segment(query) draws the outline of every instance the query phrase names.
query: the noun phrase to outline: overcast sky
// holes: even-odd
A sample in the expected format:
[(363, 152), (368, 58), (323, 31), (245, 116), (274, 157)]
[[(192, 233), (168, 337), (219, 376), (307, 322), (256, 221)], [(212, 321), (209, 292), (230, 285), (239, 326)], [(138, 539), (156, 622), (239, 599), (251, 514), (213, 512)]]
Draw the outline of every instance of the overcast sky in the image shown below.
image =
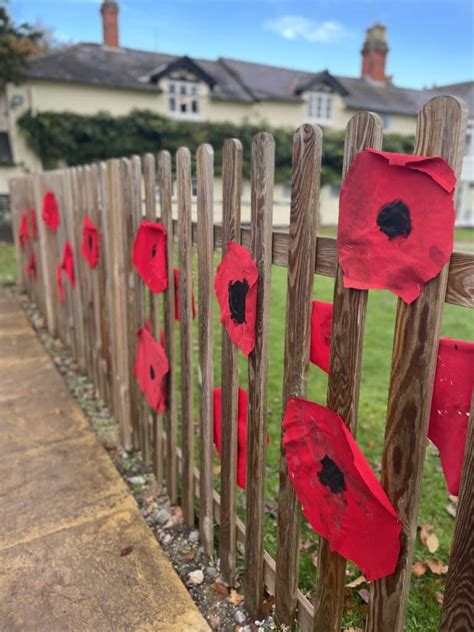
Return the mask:
[[(378, 20), (388, 26), (389, 57), (387, 70), (399, 86), (419, 87), (458, 82), (473, 79), (473, 2), (468, 0), (196, 0), (120, 0), (120, 38), (122, 46), (211, 59), (224, 56), (314, 71), (326, 69), (338, 75), (357, 76), (360, 72), (360, 51), (366, 27)], [(42, 24), (53, 29), (57, 38), (65, 42), (101, 42), (100, 0), (9, 0), (10, 11), (16, 20)]]

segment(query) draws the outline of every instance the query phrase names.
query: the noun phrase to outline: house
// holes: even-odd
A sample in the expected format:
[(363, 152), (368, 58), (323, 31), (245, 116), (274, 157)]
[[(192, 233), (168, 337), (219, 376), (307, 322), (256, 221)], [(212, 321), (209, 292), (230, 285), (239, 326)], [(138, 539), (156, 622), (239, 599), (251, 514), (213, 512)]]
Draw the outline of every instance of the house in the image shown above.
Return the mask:
[[(388, 49), (385, 26), (377, 23), (368, 29), (361, 53), (361, 73), (359, 77), (334, 76), (329, 70), (317, 70), (313, 73), (226, 58), (209, 60), (122, 48), (119, 41), (119, 6), (116, 0), (104, 0), (101, 5), (103, 44), (81, 43), (38, 56), (32, 60), (26, 81), (20, 86), (8, 85), (0, 95), (0, 194), (7, 194), (8, 180), (12, 175), (41, 169), (38, 158), (29, 150), (17, 128), (16, 121), (25, 111), (66, 111), (89, 114), (106, 111), (114, 115), (123, 115), (136, 108), (147, 109), (178, 120), (253, 123), (293, 129), (305, 122), (316, 123), (328, 128), (342, 129), (357, 110), (371, 110), (381, 115), (386, 132), (414, 135), (417, 113), (422, 104), (436, 94), (453, 94), (466, 100), (474, 117), (474, 82), (416, 90), (396, 86), (386, 72)], [(466, 163), (458, 197), (458, 223), (474, 223), (472, 202), (474, 191), (472, 117), (467, 145), (470, 156)], [(324, 186), (321, 203), (321, 218), (324, 223), (336, 223), (338, 191)], [(289, 191), (283, 184), (275, 192), (276, 201), (284, 206), (281, 223), (286, 221)]]

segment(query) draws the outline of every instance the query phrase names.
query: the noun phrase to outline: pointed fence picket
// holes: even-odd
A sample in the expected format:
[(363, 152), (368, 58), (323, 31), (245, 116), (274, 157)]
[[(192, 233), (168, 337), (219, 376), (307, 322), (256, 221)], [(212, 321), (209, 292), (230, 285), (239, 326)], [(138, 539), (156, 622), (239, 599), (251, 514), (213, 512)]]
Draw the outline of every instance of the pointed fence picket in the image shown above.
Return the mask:
[[(58, 335), (115, 413), (125, 449), (140, 448), (146, 461), (151, 460), (158, 485), (165, 483), (171, 503), (181, 503), (187, 525), (194, 526), (197, 506), (201, 542), (207, 555), (219, 551), (222, 579), (232, 587), (238, 580), (236, 554), (243, 554), (245, 603), (252, 617), (260, 617), (267, 592), (275, 595), (276, 622), (306, 631), (339, 631), (343, 614), (345, 561), (321, 539), (314, 605), (298, 588), (300, 508), (287, 473), (285, 454), (281, 451), (276, 562), (264, 548), (264, 510), (266, 473), (268, 340), (271, 265), (288, 268), (285, 352), (283, 372), (283, 407), (290, 396), (305, 397), (309, 350), (310, 308), (314, 274), (335, 278), (333, 330), (327, 404), (342, 416), (353, 434), (356, 430), (367, 291), (344, 289), (334, 239), (316, 236), (323, 138), (319, 128), (304, 124), (294, 135), (290, 224), (288, 232), (272, 232), (274, 141), (268, 133), (256, 134), (251, 150), (252, 227), (240, 227), (243, 145), (236, 139), (227, 140), (223, 149), (223, 225), (214, 223), (214, 157), (212, 146), (201, 145), (196, 154), (197, 201), (193, 207), (191, 151), (181, 147), (176, 154), (177, 217), (173, 218), (173, 173), (170, 153), (122, 159), (17, 178), (10, 182), (12, 216), (19, 281), (40, 307), (51, 335)], [(474, 254), (454, 253), (449, 263), (411, 306), (398, 302), (382, 467), (382, 484), (402, 520), (401, 554), (395, 574), (372, 583), (366, 630), (402, 630), (405, 618), (440, 323), (444, 302), (474, 308)], [(248, 360), (248, 375), (239, 375), (239, 354), (223, 330), (221, 364), (222, 410), (222, 453), (219, 494), (213, 474), (214, 302), (213, 295), (214, 251), (225, 253), (229, 239), (248, 247), (259, 269), (256, 345)], [(471, 600), (473, 540), (472, 429), (471, 425), (441, 621), (441, 630), (474, 629), (474, 614)], [(415, 151), (419, 154), (443, 156), (459, 174), (467, 117), (465, 104), (451, 97), (435, 97), (420, 110)], [(150, 317), (152, 334), (159, 340), (162, 326), (170, 368), (166, 389), (166, 412), (161, 416), (150, 410), (138, 389), (133, 373), (137, 329)], [(162, 297), (146, 291), (131, 262), (131, 251), (136, 231), (142, 219), (162, 222), (167, 232), (168, 287)], [(363, 112), (353, 116), (346, 129), (343, 177), (359, 150), (382, 147), (383, 128), (377, 115)], [(237, 514), (237, 406), (239, 380), (246, 381), (249, 393), (246, 508), (244, 521)], [(83, 216), (88, 215), (101, 234), (99, 266), (90, 270), (80, 253)], [(77, 284), (73, 289), (65, 277), (66, 301), (58, 302), (55, 273), (66, 240), (73, 245)], [(39, 239), (27, 249), (20, 249), (18, 234), (22, 213), (33, 207), (36, 211)], [(47, 191), (56, 193), (62, 219), (56, 235), (41, 220), (42, 200)], [(193, 248), (197, 246), (198, 345), (193, 348)], [(174, 248), (180, 271), (179, 296), (181, 323), (175, 323)], [(24, 272), (31, 250), (36, 254), (38, 277), (35, 283)], [(194, 406), (193, 388), (199, 366), (199, 406)], [(175, 331), (179, 327), (181, 350), (179, 363), (175, 346)], [(219, 545), (215, 542), (214, 524), (219, 524)], [(195, 207), (198, 221), (191, 219)]]

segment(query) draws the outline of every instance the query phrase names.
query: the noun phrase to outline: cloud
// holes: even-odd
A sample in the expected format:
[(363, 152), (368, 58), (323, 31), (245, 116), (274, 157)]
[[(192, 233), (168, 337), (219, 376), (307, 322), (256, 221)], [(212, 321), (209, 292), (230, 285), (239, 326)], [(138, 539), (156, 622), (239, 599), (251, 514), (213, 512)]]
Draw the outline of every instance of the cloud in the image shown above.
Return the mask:
[(268, 20), (264, 25), (266, 29), (274, 31), (285, 39), (290, 40), (303, 39), (310, 42), (327, 43), (336, 42), (346, 37), (348, 33), (344, 26), (338, 22), (332, 21), (317, 22), (302, 16), (292, 15), (286, 15), (272, 20)]

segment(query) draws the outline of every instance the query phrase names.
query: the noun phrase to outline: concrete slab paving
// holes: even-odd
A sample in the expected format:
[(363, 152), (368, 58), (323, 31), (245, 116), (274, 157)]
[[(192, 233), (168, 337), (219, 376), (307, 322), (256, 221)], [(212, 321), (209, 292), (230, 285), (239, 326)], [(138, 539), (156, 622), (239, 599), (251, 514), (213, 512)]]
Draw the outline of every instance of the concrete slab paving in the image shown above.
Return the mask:
[[(0, 482), (0, 630), (7, 632), (29, 630), (37, 632), (94, 631), (206, 631), (210, 629), (195, 605), (143, 519), (133, 498), (43, 349), (14, 298), (6, 289), (0, 287)], [(131, 548), (131, 553), (122, 557), (121, 552)]]

